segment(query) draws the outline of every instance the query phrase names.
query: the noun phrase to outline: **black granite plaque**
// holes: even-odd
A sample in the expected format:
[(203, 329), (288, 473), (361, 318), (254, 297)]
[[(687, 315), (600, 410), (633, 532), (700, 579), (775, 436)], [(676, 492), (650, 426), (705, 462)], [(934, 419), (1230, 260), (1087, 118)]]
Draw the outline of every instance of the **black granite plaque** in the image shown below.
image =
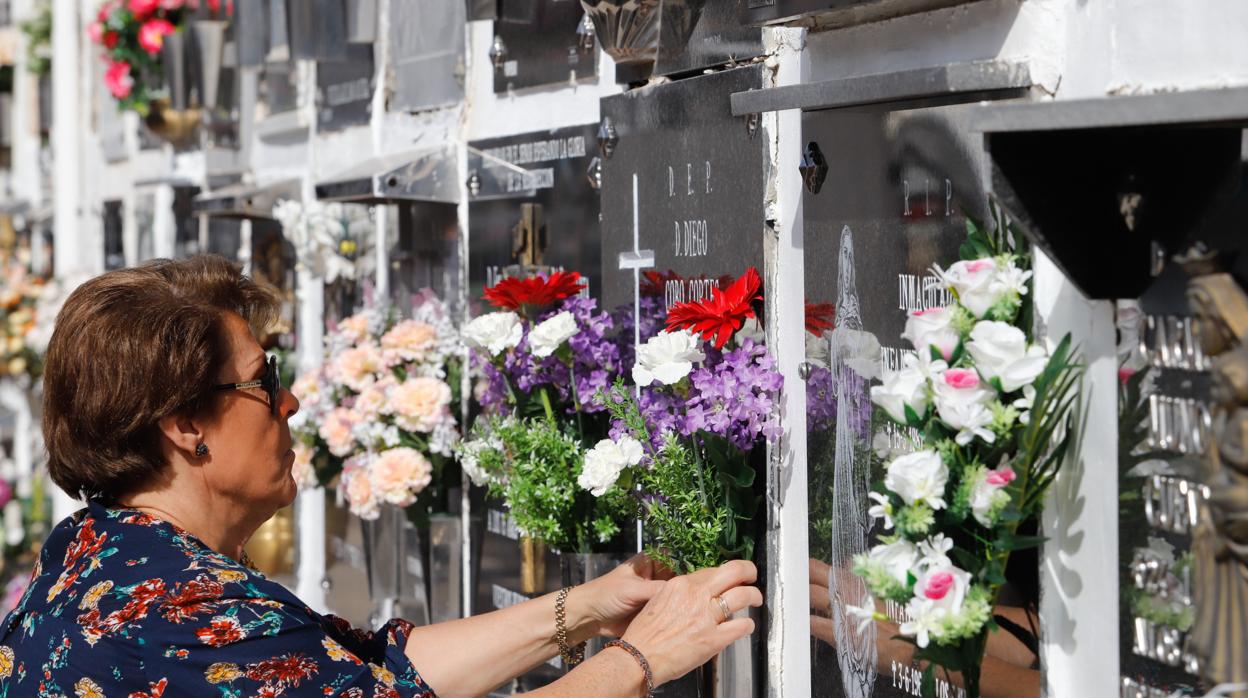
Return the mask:
[[(610, 157), (603, 157), (602, 217), (603, 221), (602, 273), (604, 306), (613, 308), (633, 303), (635, 287), (646, 270), (662, 273), (661, 287), (667, 304), (704, 299), (723, 277), (738, 277), (750, 265), (762, 271), (765, 191), (765, 141), (756, 121), (730, 114), (729, 97), (732, 93), (761, 87), (762, 75), (759, 67), (747, 67), (634, 91), (602, 100), (602, 114), (619, 137)], [(634, 176), (638, 221), (634, 226)]]
[(104, 259), (105, 269), (110, 270), (120, 269), (125, 266), (125, 255), (123, 237), (123, 202), (119, 200), (103, 202), (102, 224), (103, 230)]
[(541, 207), (528, 209), (545, 229), (545, 248), (541, 259), (545, 265), (576, 271), (588, 277), (590, 293), (598, 297), (601, 286), (598, 194), (591, 186), (585, 174), (596, 151), (595, 136), (596, 124), (470, 142), (469, 163), (470, 179), (469, 302), (479, 301), (483, 289), (499, 279), (503, 269), (514, 262), (512, 251), (513, 229), (521, 223), (527, 203)]
[(370, 121), (373, 91), (375, 85), (373, 44), (349, 44), (346, 61), (336, 62), (320, 62), (317, 66), (317, 98), (318, 130), (323, 131), (337, 131), (353, 126), (367, 125)]
[(760, 28), (748, 26), (747, 6), (748, 0), (721, 0), (704, 3), (700, 17), (688, 41), (680, 45), (661, 41), (654, 72), (659, 75), (673, 75), (690, 72), (731, 62), (744, 62), (763, 53), (762, 34)]
[[(494, 46), (501, 47), (502, 53), (494, 75), (495, 93), (504, 93), (510, 90), (549, 85), (565, 85), (579, 80), (595, 78), (597, 74), (597, 47), (589, 48), (580, 45), (578, 31), (584, 13), (579, 0), (500, 0), (497, 20), (494, 25), (495, 33)], [(473, 60), (490, 61), (489, 55), (479, 55)]]
[(432, 289), (447, 304), (453, 317), (457, 317), (462, 308), (461, 301), (460, 267), (458, 237), (459, 233), (457, 207), (452, 204), (414, 202), (398, 204), (398, 245), (390, 251), (390, 292), (392, 300), (402, 312), (407, 312), (411, 305), (412, 296), (427, 288)]
[[(870, 380), (898, 365), (909, 347), (901, 338), (907, 312), (948, 303), (928, 269), (934, 264), (946, 266), (958, 260), (958, 249), (965, 236), (967, 211), (983, 219), (987, 200), (981, 184), (986, 165), (959, 107), (891, 111), (885, 106), (876, 109), (811, 112), (803, 116), (803, 139), (807, 152), (817, 149), (829, 169), (818, 193), (804, 192), (805, 293), (807, 302), (835, 309), (836, 330), (808, 335), (808, 488), (810, 555), (820, 573), (812, 579), (812, 591), (834, 587), (829, 571), (845, 566), (848, 557), (871, 543), (870, 535), (856, 543), (836, 542), (870, 526), (864, 502), (858, 511), (833, 482), (866, 482), (873, 466), (871, 447), (873, 435), (886, 428), (891, 444), (902, 449), (911, 435), (888, 427), (872, 408), (867, 392)], [(873, 667), (857, 666), (833, 644), (835, 622), (827, 594), (812, 596), (812, 607), (824, 618), (815, 623), (811, 646), (813, 696), (852, 695), (847, 686), (874, 696), (920, 696), (919, 669), (885, 659)], [(881, 363), (864, 375), (831, 359), (835, 349), (869, 361), (877, 351)], [(844, 574), (840, 596), (857, 604), (853, 577)], [(1027, 590), (1020, 594), (1035, 602), (1036, 568), (1033, 561)], [(937, 685), (937, 695), (959, 696), (958, 688)], [(1027, 569), (1019, 554), (1010, 566)], [(837, 448), (845, 440), (853, 441), (850, 450)]]

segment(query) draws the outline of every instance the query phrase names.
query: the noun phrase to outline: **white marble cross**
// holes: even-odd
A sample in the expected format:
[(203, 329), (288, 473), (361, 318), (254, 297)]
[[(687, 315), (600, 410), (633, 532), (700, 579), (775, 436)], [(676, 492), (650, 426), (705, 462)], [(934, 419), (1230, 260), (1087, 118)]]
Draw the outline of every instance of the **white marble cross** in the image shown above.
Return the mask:
[(655, 257), (653, 250), (640, 250), (639, 229), (639, 207), (638, 178), (635, 172), (632, 177), (633, 191), (633, 250), (619, 254), (619, 269), (624, 270), (632, 269), (634, 278), (634, 343), (635, 357), (640, 344), (640, 278), (641, 270), (654, 267)]

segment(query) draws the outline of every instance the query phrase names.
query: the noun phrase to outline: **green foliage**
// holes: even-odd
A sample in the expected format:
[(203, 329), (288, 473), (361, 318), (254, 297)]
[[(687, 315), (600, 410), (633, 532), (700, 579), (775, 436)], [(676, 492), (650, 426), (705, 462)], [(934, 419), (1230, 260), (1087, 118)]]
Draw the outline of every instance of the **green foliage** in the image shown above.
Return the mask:
[[(700, 432), (687, 440), (668, 433), (661, 448), (650, 453), (651, 467), (638, 469), (641, 488), (646, 494), (642, 509), (650, 539), (647, 552), (652, 558), (681, 573), (714, 566), (733, 558), (749, 559), (753, 556), (754, 537), (749, 529), (762, 499), (755, 492), (756, 472), (750, 460), (750, 453), (741, 451), (723, 437)], [(649, 448), (650, 434), (636, 401), (622, 380), (618, 380), (601, 401), (613, 418), (622, 422), (631, 434)]]
[(629, 517), (637, 509), (624, 484), (618, 484), (600, 497), (595, 497), (576, 483), (583, 464), (584, 449), (579, 439), (556, 422), (545, 419), (511, 419), (491, 418), (485, 429), (494, 448), (483, 448), (478, 455), (478, 466), (491, 476), (490, 493), (506, 500), (512, 519), (521, 531), (560, 552), (585, 553), (605, 550), (620, 532), (618, 521)]
[(41, 77), (50, 75), (51, 69), (51, 48), (52, 14), (51, 3), (47, 0), (39, 2), (34, 15), (31, 19), (21, 23), (21, 30), (26, 35), (27, 43), (27, 70), (34, 75)]
[(935, 512), (925, 504), (901, 506), (894, 515), (894, 523), (898, 532), (909, 538), (920, 538), (928, 535), (935, 523)]

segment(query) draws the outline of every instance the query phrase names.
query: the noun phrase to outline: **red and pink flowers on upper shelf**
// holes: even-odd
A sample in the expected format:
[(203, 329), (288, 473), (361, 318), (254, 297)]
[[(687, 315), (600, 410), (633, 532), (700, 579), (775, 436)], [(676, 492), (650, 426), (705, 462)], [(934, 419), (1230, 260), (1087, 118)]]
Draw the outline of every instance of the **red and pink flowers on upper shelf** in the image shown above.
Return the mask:
[[(100, 6), (95, 19), (87, 28), (88, 37), (103, 50), (102, 59), (107, 65), (104, 77), (106, 87), (122, 109), (131, 109), (147, 117), (153, 97), (152, 88), (161, 75), (161, 56), (166, 37), (179, 31), (192, 13), (200, 9), (200, 0), (109, 0)], [(233, 0), (204, 0), (204, 6), (215, 19), (225, 19), (233, 16)]]

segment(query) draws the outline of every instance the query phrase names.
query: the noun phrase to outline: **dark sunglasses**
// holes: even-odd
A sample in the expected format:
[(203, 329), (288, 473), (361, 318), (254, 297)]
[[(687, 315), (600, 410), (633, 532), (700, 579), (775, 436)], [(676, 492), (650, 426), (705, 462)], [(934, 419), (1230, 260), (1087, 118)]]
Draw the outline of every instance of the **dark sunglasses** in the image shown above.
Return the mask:
[(276, 356), (269, 356), (263, 376), (258, 380), (235, 383), (229, 383), (213, 386), (216, 391), (258, 388), (264, 389), (268, 397), (271, 414), (276, 417), (279, 412), (279, 394), (282, 387), (278, 367), (278, 360)]

